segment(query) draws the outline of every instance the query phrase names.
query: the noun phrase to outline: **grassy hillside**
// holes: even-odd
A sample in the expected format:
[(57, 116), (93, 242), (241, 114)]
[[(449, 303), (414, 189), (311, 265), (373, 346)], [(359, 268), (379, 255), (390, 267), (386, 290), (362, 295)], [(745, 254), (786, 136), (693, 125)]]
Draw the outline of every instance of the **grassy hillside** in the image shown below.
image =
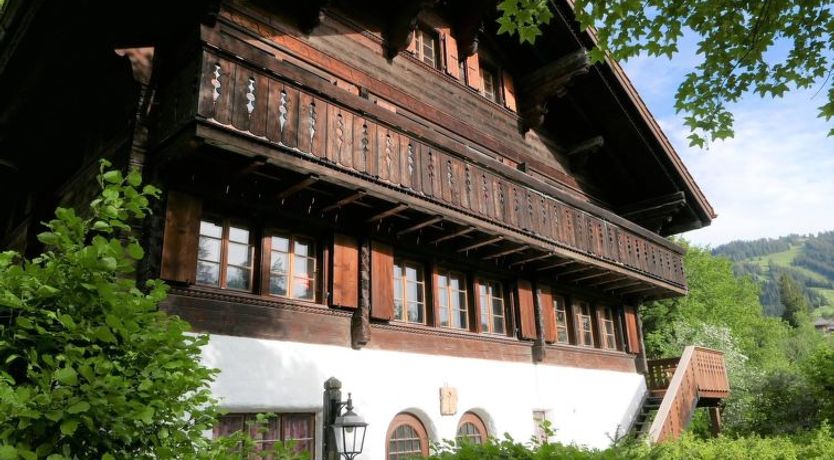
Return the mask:
[(712, 251), (716, 255), (727, 257), (734, 261), (736, 274), (746, 275), (760, 283), (762, 288), (761, 301), (766, 311), (773, 315), (780, 315), (783, 310), (779, 302), (776, 280), (784, 273), (789, 274), (802, 285), (811, 305), (817, 308), (817, 314), (834, 317), (834, 231), (815, 235), (791, 235), (775, 239), (765, 239), (749, 241), (737, 241), (717, 247)]

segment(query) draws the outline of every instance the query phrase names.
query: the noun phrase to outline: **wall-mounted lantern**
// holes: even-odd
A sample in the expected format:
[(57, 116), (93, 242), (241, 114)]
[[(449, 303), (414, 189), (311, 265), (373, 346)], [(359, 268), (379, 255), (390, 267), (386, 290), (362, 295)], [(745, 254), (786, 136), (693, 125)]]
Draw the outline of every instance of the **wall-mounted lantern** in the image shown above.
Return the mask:
[[(324, 446), (325, 460), (354, 460), (363, 450), (366, 429), (368, 425), (363, 418), (354, 412), (351, 394), (346, 401), (341, 401), (341, 382), (334, 378), (329, 378), (324, 385), (324, 429), (325, 439)], [(343, 414), (342, 409), (346, 410)]]

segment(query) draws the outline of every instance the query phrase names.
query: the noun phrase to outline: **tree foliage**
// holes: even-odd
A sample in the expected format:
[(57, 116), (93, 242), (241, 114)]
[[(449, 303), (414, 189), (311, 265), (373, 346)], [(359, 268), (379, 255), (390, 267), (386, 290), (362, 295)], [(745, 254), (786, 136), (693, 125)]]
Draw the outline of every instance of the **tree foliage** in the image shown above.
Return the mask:
[(807, 300), (804, 296), (800, 286), (790, 275), (782, 274), (779, 280), (779, 289), (780, 301), (784, 308), (784, 311), (782, 316), (785, 321), (793, 327), (799, 327), (809, 321), (810, 317), (810, 313)]
[(253, 439), (268, 416), (262, 414), (251, 430), (212, 440), (203, 435), (217, 423), (218, 406), (208, 387), (217, 371), (200, 365), (200, 347), (208, 341), (207, 337), (187, 333), (189, 324), (156, 308), (167, 295), (166, 284), (149, 280), (141, 290), (134, 280), (134, 267), (145, 255), (130, 227), (149, 212), (149, 201), (160, 194), (153, 186), (141, 187), (141, 175), (134, 170), (125, 176), (102, 161), (100, 179), (101, 193), (82, 216), (73, 209), (59, 208), (38, 238), (46, 250), (30, 261), (13, 252), (0, 253), (0, 459), (81, 459), (156, 458), (231, 459), (269, 458), (291, 460), (307, 458), (294, 452), (292, 445), (277, 443), (269, 450), (261, 450)]
[[(728, 107), (750, 92), (763, 96), (780, 97), (791, 89), (827, 86), (827, 100), (819, 108), (819, 116), (829, 120), (834, 116), (834, 82), (830, 78), (834, 48), (834, 18), (831, 0), (765, 0), (756, 2), (728, 0), (652, 0), (647, 2), (636, 0), (575, 0), (574, 7), (581, 29), (597, 27), (598, 46), (590, 52), (593, 61), (602, 61), (607, 56), (623, 61), (641, 55), (674, 57), (679, 50), (678, 44), (688, 31), (698, 37), (697, 52), (702, 61), (684, 79), (677, 91), (675, 109), (685, 114), (684, 122), (692, 131), (689, 138), (692, 145), (704, 146), (706, 139), (718, 140), (732, 137), (733, 117)], [(522, 42), (532, 42), (550, 16), (540, 13), (544, 0), (504, 0), (499, 4), (501, 33), (517, 34)], [(785, 51), (774, 45), (785, 44)]]

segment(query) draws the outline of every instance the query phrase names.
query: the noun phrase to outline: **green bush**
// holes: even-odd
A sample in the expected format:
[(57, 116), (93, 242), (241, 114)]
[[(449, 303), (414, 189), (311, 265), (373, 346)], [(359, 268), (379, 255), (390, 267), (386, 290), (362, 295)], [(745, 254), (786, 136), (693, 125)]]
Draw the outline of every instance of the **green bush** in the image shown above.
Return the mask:
[(520, 443), (505, 435), (504, 440), (492, 439), (481, 445), (448, 441), (436, 447), (435, 452), (429, 459), (434, 460), (612, 460), (616, 459), (653, 460), (779, 460), (834, 459), (834, 438), (826, 423), (820, 429), (793, 436), (779, 436), (764, 438), (756, 436), (733, 438), (724, 436), (710, 439), (701, 439), (689, 434), (678, 440), (653, 446), (633, 441), (600, 450), (554, 443), (541, 444), (533, 442)]

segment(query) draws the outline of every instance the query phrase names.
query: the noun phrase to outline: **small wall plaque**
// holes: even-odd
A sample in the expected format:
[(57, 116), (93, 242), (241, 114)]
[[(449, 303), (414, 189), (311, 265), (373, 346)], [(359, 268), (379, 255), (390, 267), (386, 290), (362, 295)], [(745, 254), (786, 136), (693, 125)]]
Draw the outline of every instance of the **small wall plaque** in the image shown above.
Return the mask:
[(446, 416), (455, 415), (457, 411), (457, 405), (458, 397), (456, 388), (445, 386), (440, 388), (440, 407), (441, 415)]

